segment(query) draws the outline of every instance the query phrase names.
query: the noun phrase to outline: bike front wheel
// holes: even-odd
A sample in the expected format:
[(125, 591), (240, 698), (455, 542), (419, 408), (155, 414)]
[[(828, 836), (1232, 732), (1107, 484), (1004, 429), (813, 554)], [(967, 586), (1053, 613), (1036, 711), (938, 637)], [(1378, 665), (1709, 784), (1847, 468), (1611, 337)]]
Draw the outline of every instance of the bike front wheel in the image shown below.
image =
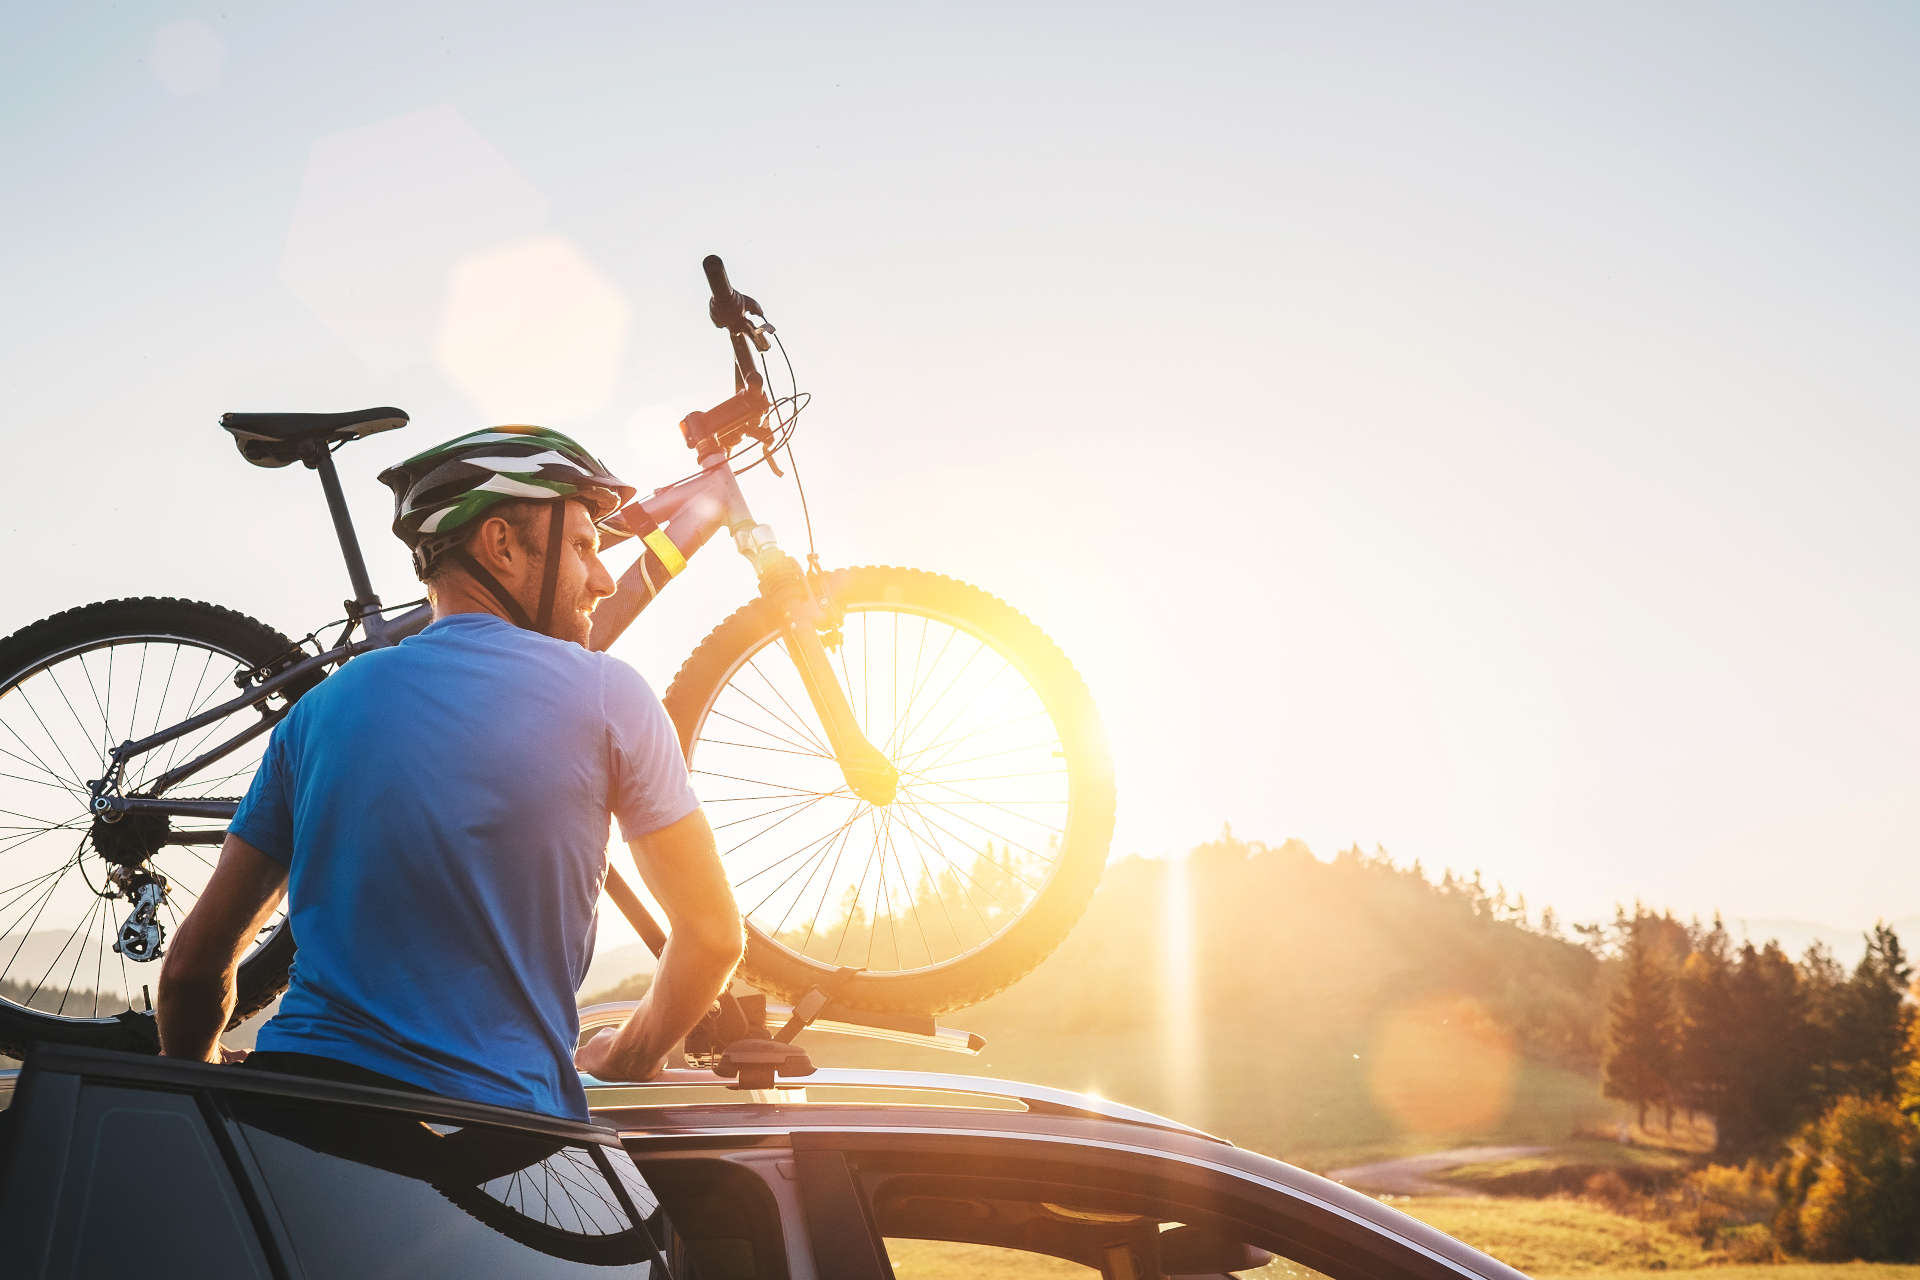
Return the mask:
[(1115, 814), (1112, 772), (1097, 714), (1083, 681), (1060, 650), (1023, 615), (979, 589), (932, 573), (865, 566), (821, 575), (812, 581), (829, 623), (821, 635), (848, 702), (866, 737), (900, 770), (897, 795), (883, 806), (866, 802), (849, 789), (794, 665), (783, 651), (780, 611), (767, 599), (752, 600), (714, 630), (683, 665), (664, 696), (748, 927), (742, 977), (770, 994), (796, 1000), (816, 985), (857, 1009), (933, 1014), (975, 1003), (1015, 982), (1055, 948), (1083, 912), (1105, 863)]

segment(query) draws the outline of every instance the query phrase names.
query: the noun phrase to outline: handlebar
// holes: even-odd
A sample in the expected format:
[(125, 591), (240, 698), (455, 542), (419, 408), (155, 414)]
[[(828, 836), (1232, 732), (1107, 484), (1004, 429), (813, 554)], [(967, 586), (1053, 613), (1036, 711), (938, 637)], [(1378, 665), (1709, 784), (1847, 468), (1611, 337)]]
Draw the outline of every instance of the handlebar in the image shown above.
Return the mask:
[[(707, 255), (702, 264), (712, 296), (709, 306), (709, 317), (715, 325), (728, 331), (734, 354), (737, 389), (758, 392), (763, 389), (763, 382), (753, 358), (752, 348), (764, 353), (770, 347), (765, 335), (772, 327), (765, 324), (764, 310), (756, 300), (735, 290), (729, 281), (724, 264), (717, 255)], [(756, 326), (746, 317), (749, 312), (759, 316), (762, 323)]]
[[(710, 441), (722, 451), (730, 450), (741, 437), (750, 436), (761, 441), (771, 455), (773, 436), (763, 420), (770, 407), (763, 379), (753, 355), (754, 347), (763, 353), (770, 348), (766, 335), (774, 331), (758, 301), (733, 289), (723, 261), (716, 255), (707, 255), (701, 264), (712, 295), (708, 310), (712, 323), (728, 332), (734, 356), (736, 394), (712, 409), (688, 415), (680, 424), (683, 437), (689, 446), (700, 449), (703, 441)], [(748, 312), (760, 318), (758, 325), (748, 319)]]

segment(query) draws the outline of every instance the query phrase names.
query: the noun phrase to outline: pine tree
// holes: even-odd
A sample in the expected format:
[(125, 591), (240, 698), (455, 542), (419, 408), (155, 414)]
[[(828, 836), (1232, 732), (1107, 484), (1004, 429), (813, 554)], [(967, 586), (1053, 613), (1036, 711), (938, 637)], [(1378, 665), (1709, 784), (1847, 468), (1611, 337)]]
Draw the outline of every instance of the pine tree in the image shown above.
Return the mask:
[(1719, 1120), (1726, 1114), (1728, 1095), (1734, 1084), (1738, 1053), (1738, 1030), (1732, 1007), (1732, 959), (1730, 938), (1717, 914), (1711, 930), (1694, 929), (1693, 948), (1680, 969), (1677, 994), (1679, 1041), (1676, 1069), (1676, 1091), (1679, 1103), (1691, 1111), (1704, 1111)]
[(1786, 1136), (1810, 1111), (1809, 1061), (1805, 997), (1797, 970), (1776, 943), (1771, 942), (1759, 951), (1749, 943), (1741, 949), (1727, 987), (1728, 1008), (1721, 1032), (1733, 1037), (1723, 1061), (1728, 1077), (1715, 1118), (1721, 1151), (1756, 1150)]
[(1606, 1095), (1636, 1106), (1640, 1125), (1644, 1128), (1649, 1104), (1670, 1105), (1675, 1023), (1672, 977), (1658, 952), (1650, 917), (1637, 916), (1626, 934), (1622, 984), (1609, 1001), (1608, 1049), (1604, 1065), (1603, 1089)]
[(1905, 996), (1914, 972), (1893, 929), (1881, 922), (1867, 936), (1868, 950), (1841, 992), (1830, 1073), (1846, 1092), (1869, 1099), (1892, 1100), (1896, 1092), (1896, 1075), (1904, 1064), (1909, 1028), (1915, 1015)]

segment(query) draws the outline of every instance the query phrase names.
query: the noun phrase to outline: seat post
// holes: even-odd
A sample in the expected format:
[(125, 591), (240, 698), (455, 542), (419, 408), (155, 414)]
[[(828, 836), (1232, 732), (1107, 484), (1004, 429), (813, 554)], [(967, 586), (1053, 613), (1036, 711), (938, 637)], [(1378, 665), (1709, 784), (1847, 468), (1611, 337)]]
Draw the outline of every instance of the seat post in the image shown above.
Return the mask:
[(347, 604), (348, 611), (358, 618), (378, 610), (380, 602), (373, 590), (330, 451), (323, 443), (314, 442), (301, 449), (301, 457), (306, 466), (318, 472), (355, 596)]

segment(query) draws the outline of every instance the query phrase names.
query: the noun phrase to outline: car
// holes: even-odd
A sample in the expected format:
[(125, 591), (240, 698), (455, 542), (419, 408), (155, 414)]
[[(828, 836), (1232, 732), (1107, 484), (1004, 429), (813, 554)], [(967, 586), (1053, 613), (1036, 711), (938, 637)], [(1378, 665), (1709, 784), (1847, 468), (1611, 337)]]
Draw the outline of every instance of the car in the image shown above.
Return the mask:
[(683, 1071), (640, 1086), (588, 1083), (593, 1125), (411, 1093), (100, 1050), (41, 1045), (0, 1091), (0, 1275), (78, 1277), (250, 1276), (320, 1280), (325, 1277), (640, 1275), (699, 1280), (908, 1280), (913, 1275), (1086, 1275), (1122, 1280), (1245, 1273), (1340, 1280), (1513, 1280), (1521, 1273), (1370, 1197), (1166, 1118), (1086, 1095), (965, 1075), (823, 1068), (796, 1080)]

